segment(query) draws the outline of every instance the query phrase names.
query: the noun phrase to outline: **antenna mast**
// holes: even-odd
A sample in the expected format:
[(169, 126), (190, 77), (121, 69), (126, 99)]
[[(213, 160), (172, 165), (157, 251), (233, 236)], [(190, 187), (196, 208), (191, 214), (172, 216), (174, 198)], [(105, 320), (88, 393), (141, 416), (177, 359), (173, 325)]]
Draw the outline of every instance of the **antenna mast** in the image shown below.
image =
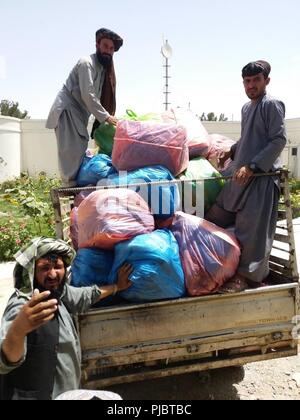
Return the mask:
[(171, 67), (169, 64), (169, 60), (172, 56), (172, 49), (170, 45), (168, 44), (168, 40), (166, 40), (163, 45), (161, 49), (162, 54), (165, 59), (165, 63), (163, 67), (165, 68), (165, 77), (164, 75), (165, 83), (165, 92), (164, 90), (165, 100), (164, 104), (165, 106), (165, 110), (167, 111), (170, 104), (169, 100), (169, 96), (171, 92), (169, 90), (169, 78), (170, 80), (169, 72), (169, 68)]

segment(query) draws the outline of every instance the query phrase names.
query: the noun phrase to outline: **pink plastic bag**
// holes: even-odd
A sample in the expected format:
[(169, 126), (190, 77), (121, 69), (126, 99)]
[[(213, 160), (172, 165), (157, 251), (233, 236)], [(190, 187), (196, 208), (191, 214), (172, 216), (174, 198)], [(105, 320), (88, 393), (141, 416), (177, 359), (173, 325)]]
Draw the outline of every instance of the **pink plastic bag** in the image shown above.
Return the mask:
[(151, 233), (154, 229), (154, 219), (150, 212), (148, 205), (138, 194), (131, 190), (127, 189), (117, 189), (113, 190), (98, 190), (91, 194), (82, 202), (78, 208), (78, 242), (79, 248), (86, 248), (95, 247), (103, 249), (112, 249), (119, 242), (128, 240), (137, 235)]
[(85, 198), (86, 198), (94, 191), (90, 190), (84, 190), (82, 191), (74, 197), (74, 207), (79, 207), (79, 206)]
[(171, 229), (179, 245), (181, 260), (185, 276), (186, 287), (190, 296), (198, 296), (205, 295), (216, 292), (227, 280), (234, 276), (239, 263), (240, 253), (240, 247), (235, 237), (223, 229), (203, 219), (180, 212), (175, 215)]
[(78, 248), (78, 208), (76, 207), (74, 207), (71, 212), (70, 215), (70, 237), (72, 241), (72, 245), (77, 252)]
[(82, 191), (74, 197), (74, 206), (70, 214), (70, 237), (72, 241), (73, 248), (77, 251), (78, 249), (78, 208), (79, 206), (85, 199), (87, 197), (94, 191), (91, 190), (85, 190), (87, 191)]
[(159, 123), (155, 122), (127, 121), (118, 121), (115, 139), (112, 160), (113, 166), (120, 170), (129, 171), (141, 168), (146, 166), (161, 165), (165, 167), (175, 176), (181, 173), (187, 168), (189, 160), (188, 148), (186, 138), (186, 131), (183, 127), (176, 124)]
[(184, 127), (187, 133), (187, 142), (189, 150), (189, 155), (190, 159), (201, 156), (207, 157), (210, 151), (211, 145), (211, 141), (208, 133), (198, 116), (191, 111), (186, 109), (180, 108), (176, 108), (161, 115), (166, 122), (173, 122)]
[(222, 152), (226, 151), (231, 148), (232, 145), (235, 144), (235, 141), (227, 137), (220, 134), (210, 134), (209, 137), (211, 144), (210, 150), (207, 156), (207, 158), (214, 167), (218, 170), (227, 169), (227, 168), (233, 160), (229, 159), (225, 162), (225, 163), (223, 168), (220, 168), (218, 163), (218, 159), (220, 156)]

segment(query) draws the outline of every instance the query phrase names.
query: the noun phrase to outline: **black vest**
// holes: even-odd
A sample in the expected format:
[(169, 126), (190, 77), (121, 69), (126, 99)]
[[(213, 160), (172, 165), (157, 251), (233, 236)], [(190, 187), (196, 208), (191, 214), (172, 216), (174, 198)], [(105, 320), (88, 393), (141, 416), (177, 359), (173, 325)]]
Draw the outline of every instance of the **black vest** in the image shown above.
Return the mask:
[(59, 339), (59, 323), (58, 318), (56, 315), (55, 318), (37, 330), (27, 335), (27, 354), (26, 359), (22, 365), (6, 375), (0, 376), (1, 400), (51, 400), (53, 390), (57, 360), (57, 354)]

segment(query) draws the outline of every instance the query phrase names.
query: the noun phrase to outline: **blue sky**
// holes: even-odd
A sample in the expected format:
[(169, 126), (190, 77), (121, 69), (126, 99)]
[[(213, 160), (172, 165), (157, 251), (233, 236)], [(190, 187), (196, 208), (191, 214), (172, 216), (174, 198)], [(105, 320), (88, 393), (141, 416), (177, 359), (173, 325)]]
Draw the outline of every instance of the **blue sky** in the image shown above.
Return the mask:
[(7, 2), (2, 1), (0, 12), (0, 99), (9, 99), (20, 102), (20, 109), (27, 109), (31, 118), (46, 118), (51, 104), (72, 68), (80, 57), (93, 53), (95, 49), (94, 33), (99, 27), (107, 27), (119, 33), (124, 39), (124, 46), (114, 55), (117, 75), (117, 115), (122, 115), (128, 107), (139, 113), (163, 111), (164, 63), (160, 51), (164, 38), (168, 40), (173, 50), (173, 56), (171, 60), (170, 99), (172, 106), (189, 106), (198, 114), (205, 112), (225, 113), (229, 119), (240, 120), (240, 108), (247, 100), (242, 85), (241, 68), (250, 61), (257, 59), (267, 59), (272, 65), (271, 82), (268, 92), (286, 102), (287, 118), (300, 118), (299, 98), (300, 90), (300, 0), (252, 0), (246, 2), (237, 0), (216, 0), (212, 2), (200, 0), (162, 0), (158, 1), (116, 0), (108, 2), (92, 0), (85, 2), (66, 0), (40, 1), (36, 0)]

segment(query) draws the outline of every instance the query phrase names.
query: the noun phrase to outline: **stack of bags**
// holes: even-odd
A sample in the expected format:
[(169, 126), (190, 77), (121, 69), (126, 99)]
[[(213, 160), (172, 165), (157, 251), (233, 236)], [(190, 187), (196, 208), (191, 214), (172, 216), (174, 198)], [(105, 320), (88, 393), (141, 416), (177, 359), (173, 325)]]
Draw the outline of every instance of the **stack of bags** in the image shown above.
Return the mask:
[[(216, 158), (222, 148), (222, 136), (208, 134), (198, 118), (189, 111), (183, 111), (179, 109), (157, 116), (150, 114), (140, 118), (133, 113), (119, 121), (116, 128), (103, 124), (97, 129), (94, 136), (102, 154), (93, 157), (87, 156), (78, 174), (79, 186), (92, 185), (110, 186), (110, 189), (101, 189), (91, 193), (85, 192), (76, 197), (71, 216), (71, 234), (74, 247), (78, 250), (77, 257), (72, 267), (72, 284), (78, 287), (93, 284), (102, 285), (116, 283), (118, 270), (126, 262), (132, 265), (133, 269), (130, 279), (134, 284), (119, 295), (130, 302), (144, 302), (188, 296), (199, 296), (216, 292), (223, 283), (235, 274), (239, 261), (240, 249), (235, 238), (224, 230), (202, 219), (180, 212), (181, 196), (175, 178), (189, 181), (194, 206), (196, 199), (196, 184), (194, 180), (206, 177), (213, 178), (204, 183), (204, 207), (206, 211), (213, 205), (223, 185), (219, 172), (208, 162)], [(152, 184), (161, 181), (167, 181), (162, 185)]]

